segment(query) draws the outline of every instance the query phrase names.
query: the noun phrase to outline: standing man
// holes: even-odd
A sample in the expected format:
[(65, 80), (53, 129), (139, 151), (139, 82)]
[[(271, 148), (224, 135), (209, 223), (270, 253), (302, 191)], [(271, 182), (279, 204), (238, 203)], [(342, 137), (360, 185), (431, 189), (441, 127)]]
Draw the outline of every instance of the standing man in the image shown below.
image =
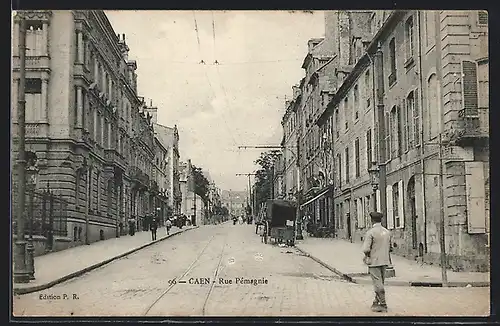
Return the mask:
[(363, 260), (366, 265), (368, 265), (370, 277), (371, 276), (374, 288), (375, 296), (371, 309), (376, 312), (387, 312), (387, 306), (384, 287), (386, 266), (390, 265), (391, 237), (390, 231), (381, 225), (383, 214), (378, 212), (371, 212), (370, 215), (372, 224), (372, 228), (366, 232), (362, 250), (365, 256)]
[(152, 235), (152, 241), (155, 241), (157, 237), (157, 230), (158, 224), (156, 218), (152, 217), (150, 220), (150, 228)]

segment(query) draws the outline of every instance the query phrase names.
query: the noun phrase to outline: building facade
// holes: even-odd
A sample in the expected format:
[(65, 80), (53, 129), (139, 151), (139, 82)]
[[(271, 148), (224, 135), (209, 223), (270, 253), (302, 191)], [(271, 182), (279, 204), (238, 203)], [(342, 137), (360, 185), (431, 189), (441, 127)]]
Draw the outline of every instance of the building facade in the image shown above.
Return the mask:
[(300, 171), (299, 186), (299, 192), (301, 200), (301, 215), (310, 216), (314, 224), (318, 227), (327, 227), (332, 225), (333, 217), (331, 213), (331, 188), (333, 180), (326, 165), (329, 152), (321, 148), (323, 136), (320, 132), (319, 127), (314, 123), (326, 106), (332, 93), (336, 87), (335, 72), (339, 69), (346, 69), (340, 66), (338, 43), (333, 34), (338, 25), (331, 24), (331, 15), (336, 12), (326, 12), (325, 17), (325, 37), (320, 39), (311, 39), (308, 43), (308, 52), (302, 64), (305, 74), (299, 85), (298, 89), (294, 88), (294, 105), (296, 106), (298, 149), (298, 163)]
[(159, 141), (167, 150), (167, 181), (166, 179), (167, 187), (167, 192), (168, 204), (174, 214), (180, 214), (181, 210), (182, 195), (180, 187), (180, 182), (179, 163), (180, 159), (179, 148), (179, 136), (177, 126), (169, 127), (159, 124), (155, 122), (154, 125), (155, 134)]
[(156, 194), (154, 206), (161, 225), (162, 225), (166, 218), (169, 217), (168, 202), (168, 188), (169, 184), (168, 175), (168, 151), (159, 140), (156, 136), (155, 139), (155, 152), (154, 150), (155, 155), (154, 168), (153, 173), (155, 182), (153, 185), (152, 189)]
[[(445, 246), (449, 266), (455, 270), (483, 271), (489, 269), (489, 241), (488, 54), (487, 13), (480, 11), (377, 11), (370, 14), (366, 25), (356, 20), (357, 15), (345, 12), (351, 26), (360, 26), (364, 35), (373, 36), (360, 44), (343, 42), (339, 34), (341, 49), (352, 56), (353, 67), (349, 73), (338, 79), (341, 84), (328, 106), (316, 123), (325, 131), (331, 129), (334, 158), (335, 189), (334, 193), (336, 236), (362, 242), (364, 233), (370, 226), (366, 212), (377, 209), (385, 214), (384, 224), (393, 232), (396, 253), (411, 258), (420, 257), (426, 262), (439, 263), (441, 249), (439, 244), (440, 214), (444, 214)], [(368, 170), (375, 166), (379, 172), (378, 189), (374, 193)]]
[(299, 99), (300, 90), (297, 85), (292, 87), (294, 92), (292, 100), (286, 103), (285, 113), (281, 122), (283, 130), (283, 141), (282, 145), (283, 151), (283, 170), (284, 175), (283, 186), (283, 192), (286, 199), (295, 200), (298, 192), (299, 174), (300, 172), (297, 159), (298, 148), (297, 127), (296, 101)]
[[(26, 24), (26, 88), (26, 150), (36, 154), (39, 172), (37, 189), (48, 186), (55, 193), (59, 194), (68, 202), (67, 237), (55, 240), (65, 242), (66, 247), (118, 236), (126, 231), (128, 218), (136, 217), (141, 228), (141, 218), (151, 211), (149, 194), (154, 158), (154, 143), (153, 126), (143, 111), (144, 103), (137, 93), (136, 62), (128, 58), (128, 48), (124, 35), (116, 35), (103, 10), (81, 11), (60, 11), (38, 10), (18, 12), (13, 25), (12, 123), (13, 145), (13, 156), (17, 150), (17, 104), (20, 74), (19, 37), (21, 20)], [(14, 171), (13, 180), (15, 193), (16, 175)]]

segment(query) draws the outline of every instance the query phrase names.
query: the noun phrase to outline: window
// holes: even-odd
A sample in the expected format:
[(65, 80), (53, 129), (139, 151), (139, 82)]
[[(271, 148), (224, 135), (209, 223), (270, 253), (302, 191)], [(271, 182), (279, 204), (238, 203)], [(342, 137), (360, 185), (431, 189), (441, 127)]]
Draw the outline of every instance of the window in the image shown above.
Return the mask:
[(366, 134), (366, 147), (367, 151), (366, 154), (367, 168), (368, 170), (371, 166), (371, 163), (373, 159), (372, 156), (372, 130), (370, 129), (369, 128)]
[(414, 43), (414, 27), (413, 16), (412, 16), (407, 19), (405, 26), (405, 38), (406, 58), (408, 60), (414, 57), (414, 49), (415, 48)]
[(488, 23), (488, 12), (486, 11), (478, 11), (478, 24), (483, 25), (487, 25)]
[(425, 19), (426, 39), (425, 37), (426, 45), (426, 47), (430, 48), (431, 47), (435, 44), (436, 35), (436, 31), (435, 26), (436, 26), (435, 17), (435, 11), (425, 11), (424, 17)]
[(385, 117), (385, 160), (389, 160), (390, 159), (391, 149), (391, 130), (390, 117), (390, 113), (386, 112)]
[(367, 224), (364, 224), (369, 226), (371, 223), (371, 219), (369, 215), (369, 214), (371, 210), (370, 206), (371, 204), (371, 198), (370, 196), (366, 196), (364, 202), (364, 211), (366, 223)]
[(462, 89), (464, 116), (467, 117), (478, 117), (478, 84), (477, 63), (472, 61), (462, 61)]
[(363, 198), (358, 198), (356, 201), (356, 210), (357, 222), (358, 228), (364, 228), (365, 226), (365, 216), (364, 211)]
[(359, 102), (359, 92), (358, 85), (356, 85), (355, 84), (353, 93), (354, 101), (354, 118), (356, 121), (359, 117), (359, 108), (358, 110)]
[(360, 151), (359, 142), (359, 138), (355, 140), (355, 176), (357, 179), (360, 175)]
[(45, 47), (47, 40), (44, 39), (43, 32), (43, 23), (40, 21), (28, 21), (26, 28), (27, 28), (26, 33), (26, 56), (39, 56), (46, 55), (45, 51)]
[(399, 137), (398, 139), (399, 134), (399, 130), (400, 124), (398, 120), (399, 115), (398, 113), (398, 109), (395, 105), (391, 110), (390, 116), (391, 120), (391, 126), (390, 130), (391, 134), (390, 139), (391, 137), (391, 148), (390, 152), (391, 154), (391, 158), (395, 158), (395, 157), (399, 156)]
[(393, 201), (394, 227), (397, 228), (404, 228), (404, 204), (403, 200), (404, 196), (403, 189), (403, 182), (401, 179), (399, 182), (394, 184), (393, 187), (392, 194), (393, 192)]
[(400, 222), (400, 217), (398, 213), (399, 211), (399, 196), (400, 196), (398, 187), (398, 183), (394, 183), (392, 187), (393, 213), (394, 226), (397, 228), (399, 226)]
[(338, 155), (337, 153), (337, 178), (339, 186), (340, 187), (341, 187), (342, 181), (342, 160), (340, 152)]
[(96, 212), (99, 212), (100, 208), (100, 191), (101, 193), (100, 184), (100, 172), (97, 172), (96, 179)]
[(396, 81), (396, 53), (395, 38), (392, 38), (390, 42), (389, 43), (389, 53), (390, 67), (389, 84), (390, 86), (394, 84)]
[(37, 121), (41, 119), (43, 97), (42, 96), (42, 80), (38, 78), (26, 78), (25, 81), (25, 107), (26, 121)]
[(349, 167), (350, 160), (349, 155), (349, 149), (347, 146), (345, 149), (345, 177), (346, 183), (349, 183), (350, 172)]
[(345, 129), (346, 131), (349, 127), (348, 118), (349, 104), (347, 96), (344, 100), (344, 115)]
[(25, 81), (25, 93), (28, 94), (41, 94), (41, 83), (42, 85), (41, 79), (37, 78), (27, 78)]
[(335, 111), (335, 130), (336, 138), (339, 138), (339, 130), (340, 126), (339, 117), (339, 112), (338, 107)]
[(367, 70), (365, 74), (365, 90), (366, 106), (367, 110), (370, 106), (371, 104), (371, 97), (372, 93), (371, 82), (370, 70)]
[(403, 129), (402, 125), (403, 121), (400, 107), (397, 107), (396, 110), (397, 110), (396, 114), (398, 115), (396, 116), (397, 122), (397, 147), (398, 153), (397, 151), (398, 156), (401, 156), (403, 152), (403, 136), (402, 138)]
[(74, 89), (74, 111), (73, 109), (74, 115), (74, 123), (75, 127), (77, 125), (78, 117), (78, 86), (75, 86)]
[(79, 210), (80, 198), (80, 194), (81, 178), (81, 174), (79, 169), (76, 173), (75, 180), (75, 206), (76, 210)]
[(111, 215), (112, 213), (112, 206), (113, 188), (112, 181), (110, 180), (108, 180), (107, 187), (107, 211), (108, 215)]
[(414, 148), (414, 133), (412, 128), (413, 122), (412, 120), (415, 102), (414, 96), (414, 92), (412, 90), (408, 96), (405, 102), (406, 107), (405, 108), (405, 117), (406, 119), (404, 128), (405, 128), (406, 141), (405, 144), (405, 151)]
[(429, 135), (430, 139), (434, 138), (438, 135), (439, 129), (439, 125), (440, 117), (439, 119), (440, 112), (439, 103), (440, 103), (437, 78), (436, 74), (432, 74), (428, 80), (428, 88), (427, 86), (428, 93), (427, 97), (428, 103), (427, 107), (428, 113), (428, 123)]

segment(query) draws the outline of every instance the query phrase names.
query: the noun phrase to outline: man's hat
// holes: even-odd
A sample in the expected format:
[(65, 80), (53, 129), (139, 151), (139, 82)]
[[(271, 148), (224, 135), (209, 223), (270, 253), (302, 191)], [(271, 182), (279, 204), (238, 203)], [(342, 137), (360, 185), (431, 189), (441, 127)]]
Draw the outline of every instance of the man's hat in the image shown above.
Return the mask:
[(382, 213), (378, 212), (371, 212), (370, 215), (371, 218), (380, 219), (382, 219), (383, 215)]

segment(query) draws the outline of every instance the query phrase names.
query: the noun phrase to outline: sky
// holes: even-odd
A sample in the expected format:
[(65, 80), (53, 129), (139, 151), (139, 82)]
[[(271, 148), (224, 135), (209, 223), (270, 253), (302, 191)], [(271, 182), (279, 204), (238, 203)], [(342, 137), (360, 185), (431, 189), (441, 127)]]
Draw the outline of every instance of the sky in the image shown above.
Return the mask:
[(292, 86), (299, 83), (305, 72), (301, 66), (307, 51), (307, 40), (324, 36), (324, 14), (318, 10), (312, 13), (280, 11), (105, 11), (116, 33), (123, 34), (130, 49), (129, 59), (137, 61), (138, 93), (158, 108), (158, 123), (169, 126), (177, 125), (180, 139), (179, 144), (181, 160), (191, 159), (193, 164), (206, 170), (219, 188), (227, 190), (246, 190), (249, 178), (235, 174), (253, 173), (259, 168), (254, 162), (264, 149), (239, 149), (238, 146), (279, 145), (282, 135), (281, 119), (284, 112), (286, 98), (292, 98)]

